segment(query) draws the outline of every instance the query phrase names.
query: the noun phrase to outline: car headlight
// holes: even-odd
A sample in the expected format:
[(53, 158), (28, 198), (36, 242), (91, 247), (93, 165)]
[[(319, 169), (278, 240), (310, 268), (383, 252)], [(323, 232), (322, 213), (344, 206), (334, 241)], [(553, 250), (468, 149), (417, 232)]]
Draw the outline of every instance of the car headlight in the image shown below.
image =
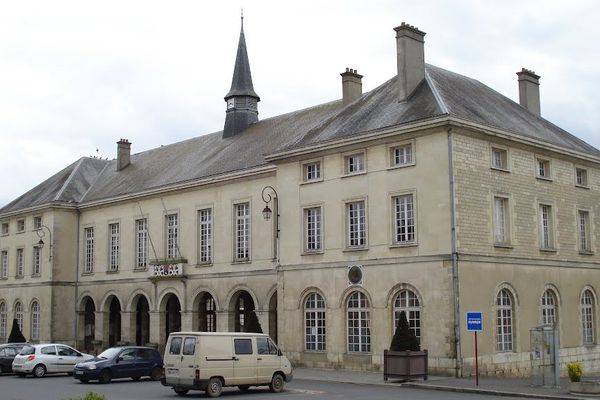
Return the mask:
[(97, 368), (95, 364), (91, 363), (90, 363), (86, 365), (86, 368), (90, 370), (95, 370)]

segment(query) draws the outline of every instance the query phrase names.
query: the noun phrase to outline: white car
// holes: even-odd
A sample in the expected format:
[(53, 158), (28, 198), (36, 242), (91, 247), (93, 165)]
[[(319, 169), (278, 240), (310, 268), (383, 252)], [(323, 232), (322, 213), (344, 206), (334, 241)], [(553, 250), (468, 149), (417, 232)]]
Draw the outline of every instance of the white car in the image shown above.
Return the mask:
[(13, 372), (19, 376), (24, 376), (31, 373), (35, 377), (42, 377), (48, 373), (62, 373), (73, 374), (74, 366), (78, 363), (94, 358), (94, 356), (80, 352), (67, 345), (61, 344), (37, 344), (24, 347), (15, 358), (12, 365)]

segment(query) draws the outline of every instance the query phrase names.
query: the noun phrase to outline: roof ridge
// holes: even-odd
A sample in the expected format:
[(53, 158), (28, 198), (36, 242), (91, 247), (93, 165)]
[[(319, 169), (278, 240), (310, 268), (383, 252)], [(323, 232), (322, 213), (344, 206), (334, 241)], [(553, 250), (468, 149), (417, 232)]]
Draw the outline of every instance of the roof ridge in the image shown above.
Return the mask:
[(76, 163), (76, 164), (69, 175), (69, 176), (57, 193), (56, 195), (53, 199), (53, 201), (58, 201), (72, 180), (76, 172), (81, 165), (85, 157), (81, 157)]
[(449, 114), (448, 108), (446, 104), (442, 98), (435, 84), (434, 80), (430, 77), (429, 73), (426, 68), (425, 71), (425, 79), (432, 92), (433, 96), (439, 107), (441, 112), (445, 114)]
[(96, 182), (104, 172), (109, 165), (113, 163), (110, 162), (107, 162), (102, 169), (96, 176), (94, 180), (92, 181), (87, 189), (83, 194), (80, 199), (79, 203), (83, 203), (85, 200), (85, 198), (86, 196), (93, 187)]

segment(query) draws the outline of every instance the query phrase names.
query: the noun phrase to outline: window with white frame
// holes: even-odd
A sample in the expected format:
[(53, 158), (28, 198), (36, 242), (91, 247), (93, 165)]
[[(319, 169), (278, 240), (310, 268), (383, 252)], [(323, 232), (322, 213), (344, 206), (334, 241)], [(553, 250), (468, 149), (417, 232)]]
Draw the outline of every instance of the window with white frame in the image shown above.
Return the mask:
[(539, 221), (540, 243), (540, 247), (543, 249), (553, 249), (554, 245), (553, 230), (553, 225), (552, 206), (544, 204), (539, 204)]
[(165, 232), (166, 236), (166, 259), (172, 259), (177, 258), (178, 254), (179, 227), (178, 220), (178, 214), (168, 214), (165, 218), (166, 228)]
[(595, 314), (595, 304), (594, 297), (592, 293), (588, 288), (582, 293), (581, 302), (581, 311), (582, 333), (583, 344), (589, 345), (595, 343), (595, 334), (594, 330), (595, 320), (594, 316)]
[(206, 332), (216, 332), (216, 309), (215, 302), (212, 296), (207, 295), (204, 302), (205, 308), (206, 328)]
[(4, 342), (7, 338), (7, 322), (8, 324), (7, 316), (7, 312), (6, 303), (1, 301), (0, 306), (0, 342)]
[(119, 267), (119, 259), (120, 237), (120, 227), (119, 223), (110, 223), (109, 226), (109, 271), (117, 271)]
[(550, 168), (551, 168), (550, 160), (542, 158), (536, 158), (536, 170), (537, 176), (538, 178), (547, 179), (551, 179), (551, 172)]
[(250, 259), (250, 204), (246, 202), (244, 203), (235, 204), (234, 208), (235, 214), (235, 261), (246, 261)]
[(33, 228), (36, 230), (41, 228), (42, 224), (42, 217), (40, 216), (35, 216), (33, 219)]
[(148, 257), (148, 223), (147, 218), (140, 218), (135, 221), (136, 243), (136, 260), (135, 265), (136, 269), (145, 269), (147, 265)]
[(321, 179), (321, 161), (313, 161), (315, 162), (310, 162), (303, 164), (303, 182), (317, 181)]
[(305, 349), (308, 351), (326, 351), (326, 332), (325, 303), (322, 297), (319, 293), (313, 292), (306, 298), (304, 313), (305, 311)]
[(414, 292), (410, 290), (401, 290), (395, 298), (394, 301), (393, 311), (394, 321), (394, 327), (397, 327), (400, 317), (401, 312), (404, 311), (408, 321), (410, 328), (419, 340), (421, 337), (421, 307), (418, 298)]
[(20, 248), (16, 249), (16, 276), (21, 278), (24, 274), (24, 250), (23, 248)]
[(496, 244), (510, 244), (510, 232), (509, 215), (508, 198), (499, 196), (494, 196), (494, 239)]
[(496, 302), (496, 350), (499, 352), (513, 351), (513, 304), (512, 297), (509, 291), (505, 289), (501, 289), (497, 295)]
[(407, 195), (395, 196), (392, 198), (394, 214), (394, 243), (398, 244), (411, 243), (415, 241), (415, 223), (414, 200), (414, 194), (405, 194)]
[(591, 250), (591, 243), (589, 213), (588, 211), (578, 210), (578, 225), (579, 247), (579, 251), (583, 253), (589, 253)]
[(321, 214), (322, 210), (321, 207), (304, 208), (304, 248), (305, 252), (317, 252), (322, 250), (322, 223)]
[(348, 155), (344, 157), (345, 169), (345, 173), (348, 174), (360, 173), (365, 171), (365, 157), (364, 153), (358, 153), (354, 154)]
[(8, 251), (4, 250), (0, 252), (0, 278), (7, 278), (8, 276)]
[(348, 352), (371, 352), (370, 320), (370, 307), (368, 298), (364, 293), (357, 291), (350, 295), (347, 304), (347, 328)]
[(365, 208), (365, 201), (357, 201), (346, 203), (346, 214), (347, 236), (347, 246), (350, 248), (359, 248), (367, 246), (367, 240), (366, 233), (367, 235)]
[(21, 219), (17, 220), (17, 232), (24, 232), (25, 230), (25, 219)]
[(199, 263), (210, 263), (212, 260), (212, 234), (213, 228), (212, 209), (208, 208), (206, 209), (198, 210), (198, 235)]
[(21, 302), (17, 301), (15, 304), (14, 311), (15, 318), (17, 321), (18, 326), (21, 331), (23, 331), (23, 307)]
[(575, 172), (576, 184), (577, 186), (588, 187), (588, 173), (587, 169), (581, 168), (575, 168)]
[(508, 170), (508, 151), (505, 149), (495, 147), (491, 147), (491, 164), (492, 168), (500, 169), (504, 170)]
[(541, 301), (542, 320), (542, 324), (554, 325), (558, 320), (557, 315), (557, 299), (555, 294), (550, 288), (544, 291)]
[(413, 147), (412, 143), (407, 143), (402, 145), (391, 148), (391, 167), (397, 166), (401, 166), (410, 165), (414, 164), (413, 151)]
[(34, 301), (31, 306), (31, 340), (35, 341), (39, 340), (40, 336), (40, 324), (41, 312), (39, 303), (36, 301)]
[(9, 223), (7, 222), (5, 222), (1, 224), (1, 228), (0, 233), (2, 235), (8, 235), (9, 233)]
[(89, 273), (93, 272), (94, 268), (94, 227), (89, 227), (84, 229), (84, 242), (85, 240), (84, 249), (84, 272)]
[(34, 246), (33, 249), (33, 258), (32, 256), (33, 262), (32, 275), (39, 275), (41, 272), (41, 248), (38, 246)]

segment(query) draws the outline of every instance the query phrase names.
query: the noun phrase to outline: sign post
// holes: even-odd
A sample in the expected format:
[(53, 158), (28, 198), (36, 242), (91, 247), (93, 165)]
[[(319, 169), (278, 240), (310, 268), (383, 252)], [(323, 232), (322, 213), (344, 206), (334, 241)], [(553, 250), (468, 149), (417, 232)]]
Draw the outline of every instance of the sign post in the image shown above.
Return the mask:
[(477, 387), (478, 385), (478, 347), (477, 332), (481, 332), (483, 330), (483, 326), (482, 319), (483, 319), (482, 312), (467, 312), (466, 315), (467, 327), (467, 331), (474, 331), (475, 353), (475, 381)]

